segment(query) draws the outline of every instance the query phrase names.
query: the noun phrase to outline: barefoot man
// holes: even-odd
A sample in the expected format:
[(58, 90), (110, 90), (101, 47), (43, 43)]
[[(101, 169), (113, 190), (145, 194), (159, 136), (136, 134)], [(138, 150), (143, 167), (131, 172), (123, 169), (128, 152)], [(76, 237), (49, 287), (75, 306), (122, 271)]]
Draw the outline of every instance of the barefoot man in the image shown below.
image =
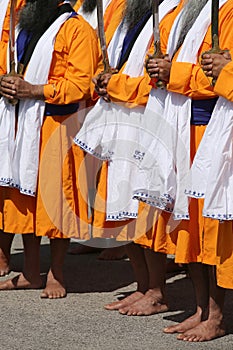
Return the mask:
[[(106, 221), (104, 227), (98, 224), (93, 227), (95, 237), (116, 237), (121, 235), (132, 238), (143, 236), (138, 244), (131, 243), (126, 246), (126, 251), (131, 261), (138, 286), (137, 291), (133, 293), (122, 301), (111, 303), (105, 307), (109, 310), (119, 310), (120, 313), (129, 315), (149, 315), (167, 310), (168, 308), (165, 296), (164, 285), (166, 266), (166, 233), (164, 228), (164, 222), (169, 219), (169, 215), (159, 217), (159, 213), (148, 206), (141, 205), (143, 214), (139, 214), (137, 220), (128, 220), (129, 217), (134, 217), (135, 212), (126, 211), (118, 222), (118, 215), (112, 215), (111, 221)], [(110, 64), (119, 70), (116, 74), (98, 75), (94, 80), (96, 84), (96, 92), (101, 96), (109, 98), (111, 102), (108, 107), (116, 113), (115, 108), (119, 108), (119, 113), (134, 113), (134, 106), (137, 111), (135, 115), (139, 115), (146, 105), (151, 88), (150, 79), (143, 69), (146, 52), (150, 47), (152, 35), (152, 28), (147, 25), (151, 19), (151, 1), (137, 1), (127, 1), (121, 24), (116, 32), (109, 46), (109, 54), (111, 58), (111, 47), (115, 47), (119, 57), (114, 56), (115, 61)], [(161, 5), (165, 9), (163, 13), (164, 22), (169, 19), (168, 31), (165, 30), (163, 51), (166, 52), (166, 41), (172, 21), (171, 17), (176, 17), (173, 13), (174, 8), (178, 5), (179, 1), (175, 2), (164, 1)], [(120, 181), (125, 172), (120, 174), (121, 167), (117, 162), (115, 166), (115, 160), (108, 165), (108, 181)], [(102, 200), (102, 208), (106, 218), (106, 214), (109, 209), (107, 197), (113, 189), (110, 185), (107, 190), (104, 186), (98, 186), (99, 196)], [(121, 191), (116, 196), (119, 200), (119, 208), (125, 195), (121, 187), (116, 185)], [(134, 50), (143, 52), (141, 57), (130, 55)], [(129, 184), (133, 177), (126, 179), (128, 185), (126, 190), (130, 191), (131, 186)], [(98, 184), (106, 183), (106, 173)], [(129, 205), (134, 207), (135, 203), (131, 199), (129, 192)], [(122, 33), (119, 28), (125, 29), (125, 38), (121, 37)], [(139, 38), (146, 35), (147, 39), (142, 43)], [(95, 124), (87, 117), (88, 122), (92, 128)], [(138, 71), (131, 72), (132, 67), (140, 67)], [(89, 115), (93, 115), (96, 105)], [(79, 135), (75, 142), (79, 143)], [(87, 126), (84, 121), (84, 128)], [(111, 224), (115, 221), (115, 226)]]
[[(88, 171), (87, 171), (89, 191), (89, 202), (91, 215), (90, 219), (90, 223), (93, 227), (98, 222), (104, 221), (103, 214), (96, 210), (94, 215), (92, 215), (96, 205), (94, 204), (96, 191), (97, 173), (100, 167), (101, 167), (102, 177), (107, 165), (104, 162), (101, 166), (99, 161), (87, 154), (85, 160)], [(107, 45), (108, 45), (121, 19), (125, 6), (125, 0), (103, 0), (104, 25), (106, 36)], [(119, 260), (125, 257), (125, 251), (123, 246), (105, 249), (99, 247), (95, 247), (96, 241), (92, 239), (91, 240), (76, 244), (76, 246), (69, 249), (68, 253), (73, 254), (84, 254), (102, 251), (97, 258), (101, 260)], [(97, 0), (85, 0), (83, 1), (78, 1), (74, 7), (78, 14), (82, 15), (87, 22), (98, 32), (97, 25)], [(102, 186), (101, 182), (100, 186)]]
[[(2, 75), (6, 74), (7, 70), (7, 48), (9, 39), (10, 17), (10, 9), (11, 1), (1, 0), (0, 3), (1, 12), (0, 17), (0, 80)], [(9, 273), (10, 252), (12, 240), (13, 240), (14, 236), (13, 234), (4, 234), (3, 236), (0, 231), (0, 276), (3, 276)], [(16, 9), (15, 7), (16, 15), (16, 20), (18, 19), (18, 15), (20, 10), (24, 5), (25, 0), (18, 0), (16, 3)]]
[[(232, 237), (232, 224), (225, 221), (220, 224), (218, 220), (203, 216), (203, 199), (197, 199), (201, 193), (193, 191), (190, 195), (197, 198), (191, 198), (189, 205), (189, 211), (186, 211), (186, 201), (183, 202), (187, 220), (182, 220), (178, 228), (178, 232), (171, 233), (170, 237), (176, 245), (176, 262), (181, 263), (188, 263), (191, 278), (193, 282), (197, 304), (196, 313), (178, 325), (167, 327), (164, 331), (168, 333), (180, 333), (177, 338), (184, 341), (196, 342), (210, 340), (225, 334), (225, 329), (223, 321), (224, 288), (228, 286), (232, 289), (232, 280), (226, 275), (230, 265), (228, 260), (228, 269), (224, 269), (224, 264), (219, 264), (219, 255), (222, 262), (224, 246), (229, 245), (232, 239), (228, 242), (221, 239), (222, 233), (228, 232), (228, 237)], [(180, 94), (183, 101), (178, 110), (179, 124), (184, 117), (183, 134), (187, 136), (182, 141), (187, 144), (185, 151), (189, 150), (188, 155), (193, 159), (207, 126), (212, 119), (212, 112), (216, 113), (219, 107), (217, 100), (219, 92), (215, 90), (199, 64), (199, 54), (211, 50), (211, 32), (210, 28), (211, 20), (211, 1), (204, 0), (202, 1), (190, 0), (184, 2), (184, 8), (176, 34), (177, 39), (176, 48), (171, 62), (165, 62), (165, 60), (151, 59), (148, 68), (150, 77), (163, 80), (165, 70), (169, 71), (168, 91)], [(222, 49), (232, 49), (231, 30), (233, 24), (232, 13), (233, 1), (220, 1), (219, 18), (219, 33), (220, 45)], [(188, 121), (191, 125), (190, 134), (191, 143), (187, 135)], [(176, 212), (181, 209), (181, 202), (177, 202)], [(223, 62), (230, 62), (223, 54)], [(207, 61), (210, 57), (204, 56)], [(208, 71), (207, 66), (203, 69)], [(215, 64), (213, 68), (215, 74)], [(176, 162), (176, 167), (180, 165)], [(179, 185), (183, 186), (181, 181)]]
[[(23, 233), (25, 259), (23, 271), (17, 278), (0, 283), (0, 289), (29, 288), (41, 288), (39, 256), (40, 236), (50, 237), (51, 257), (51, 264), (46, 286), (41, 296), (45, 298), (60, 298), (66, 295), (63, 276), (63, 264), (70, 237), (88, 238), (87, 207), (87, 191), (85, 171), (82, 166), (84, 156), (83, 152), (71, 147), (73, 135), (79, 129), (78, 113), (79, 101), (89, 98), (91, 79), (97, 66), (98, 54), (97, 39), (94, 31), (73, 9), (70, 1), (52, 0), (28, 0), (19, 18), (20, 32), (17, 39), (17, 54), (23, 76), (2, 76), (0, 92), (4, 97), (1, 101), (0, 107), (5, 119), (5, 126), (1, 124), (0, 129), (6, 134), (4, 145), (1, 141), (1, 150), (5, 149), (5, 153), (1, 152), (1, 163), (6, 165), (1, 170), (1, 177), (4, 187), (0, 187), (1, 195), (1, 228), (4, 233)], [(9, 102), (14, 98), (19, 100), (16, 110)], [(12, 158), (12, 170), (7, 161)], [(17, 119), (13, 116), (17, 113)], [(15, 134), (9, 131), (13, 129)]]

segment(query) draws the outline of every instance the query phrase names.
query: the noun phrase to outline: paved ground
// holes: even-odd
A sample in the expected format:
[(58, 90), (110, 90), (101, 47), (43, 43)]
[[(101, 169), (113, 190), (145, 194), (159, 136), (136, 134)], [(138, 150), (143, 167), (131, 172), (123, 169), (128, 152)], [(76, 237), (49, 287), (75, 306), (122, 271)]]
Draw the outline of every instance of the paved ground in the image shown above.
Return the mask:
[[(171, 312), (147, 317), (131, 317), (123, 316), (114, 311), (110, 312), (103, 309), (103, 305), (115, 299), (120, 295), (135, 289), (131, 267), (127, 260), (115, 262), (97, 261), (97, 253), (81, 256), (67, 256), (65, 269), (68, 291), (68, 298), (57, 300), (45, 300), (39, 298), (40, 291), (13, 291), (0, 293), (0, 350), (64, 350), (132, 350), (180, 350), (184, 349), (211, 350), (233, 350), (233, 344), (233, 293), (228, 292), (225, 311), (229, 335), (211, 342), (193, 344), (177, 341), (175, 335), (166, 335), (162, 333), (162, 329), (173, 322), (179, 322), (192, 313), (193, 297), (191, 283), (184, 275), (167, 276), (167, 289)], [(20, 271), (23, 261), (21, 240), (18, 236), (14, 241), (14, 246), (12, 258), (12, 271)], [(49, 254), (49, 246), (46, 239), (41, 249), (42, 262), (41, 267), (42, 274), (45, 274), (48, 268)]]

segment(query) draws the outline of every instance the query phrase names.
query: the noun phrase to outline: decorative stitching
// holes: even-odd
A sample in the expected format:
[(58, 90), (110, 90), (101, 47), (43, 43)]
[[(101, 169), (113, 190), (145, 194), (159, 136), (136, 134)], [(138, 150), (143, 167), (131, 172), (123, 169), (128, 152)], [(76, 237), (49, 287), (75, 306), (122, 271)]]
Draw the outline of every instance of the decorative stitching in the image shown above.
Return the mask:
[(97, 152), (92, 148), (90, 147), (85, 143), (79, 139), (78, 138), (74, 138), (74, 143), (78, 145), (80, 148), (96, 157), (97, 158), (101, 160), (106, 161), (110, 160), (114, 153), (113, 151), (108, 151), (108, 155), (104, 156), (101, 156), (101, 154)]
[(197, 198), (201, 198), (205, 197), (205, 193), (198, 192), (190, 190), (185, 190), (185, 194), (189, 196), (190, 197)]
[(233, 214), (212, 214), (209, 212), (204, 212), (203, 210), (203, 215), (204, 217), (216, 219), (221, 220), (233, 220)]
[(0, 181), (0, 186), (8, 186), (12, 188), (16, 188), (19, 189), (20, 193), (25, 194), (32, 196), (35, 196), (36, 194), (36, 192), (29, 189), (26, 189), (22, 187), (18, 184), (17, 184), (12, 180), (14, 179), (6, 178), (1, 178)]
[(122, 211), (117, 214), (113, 215), (107, 215), (106, 217), (107, 221), (109, 219), (116, 221), (121, 221), (125, 218), (128, 217), (126, 218), (130, 218), (134, 219), (137, 218), (138, 214), (139, 213), (127, 212)]

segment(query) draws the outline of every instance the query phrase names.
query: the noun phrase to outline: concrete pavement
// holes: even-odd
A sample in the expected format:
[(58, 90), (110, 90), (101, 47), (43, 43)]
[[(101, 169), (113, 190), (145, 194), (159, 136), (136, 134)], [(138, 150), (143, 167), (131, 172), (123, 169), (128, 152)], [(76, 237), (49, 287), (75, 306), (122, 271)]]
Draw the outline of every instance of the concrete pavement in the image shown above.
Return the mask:
[[(0, 350), (64, 350), (142, 350), (181, 350), (185, 349), (210, 350), (233, 350), (233, 292), (228, 292), (225, 309), (226, 322), (230, 334), (222, 338), (209, 342), (194, 344), (176, 340), (176, 335), (167, 335), (162, 333), (163, 328), (175, 322), (179, 322), (192, 313), (194, 301), (191, 282), (183, 273), (175, 276), (167, 275), (167, 291), (170, 304), (170, 311), (165, 313), (148, 317), (134, 317), (122, 316), (116, 311), (105, 311), (103, 305), (130, 291), (135, 290), (135, 285), (130, 264), (128, 260), (108, 262), (97, 260), (98, 254), (87, 254), (89, 255), (77, 256), (67, 255), (65, 267), (66, 280), (68, 291), (66, 299), (54, 300), (39, 299), (40, 291), (34, 290), (4, 291), (0, 292), (0, 323), (1, 327), (0, 344)], [(17, 236), (14, 240), (12, 255), (12, 268), (14, 272), (21, 271), (23, 260), (21, 236)], [(49, 242), (45, 239), (41, 248), (41, 272), (45, 275), (49, 265)]]

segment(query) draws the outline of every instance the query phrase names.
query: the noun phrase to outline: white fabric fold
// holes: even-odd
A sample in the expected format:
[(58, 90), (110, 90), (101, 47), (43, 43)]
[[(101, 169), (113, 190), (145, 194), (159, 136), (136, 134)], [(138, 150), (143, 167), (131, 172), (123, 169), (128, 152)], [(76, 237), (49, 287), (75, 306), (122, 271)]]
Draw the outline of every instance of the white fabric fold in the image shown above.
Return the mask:
[[(97, 8), (94, 9), (93, 12), (89, 13), (84, 12), (83, 9), (83, 4), (78, 11), (78, 15), (79, 14), (94, 28), (92, 29), (96, 29), (98, 25), (97, 20)], [(110, 4), (112, 0), (103, 0), (103, 13), (105, 13), (105, 11)]]
[[(74, 140), (75, 143), (88, 152), (101, 159), (110, 161), (108, 169), (107, 213), (107, 220), (123, 220), (137, 217), (138, 209), (138, 202), (132, 199), (134, 189), (140, 182), (140, 177), (138, 171), (138, 167), (144, 155), (145, 147), (139, 141), (140, 129), (143, 127), (144, 107), (128, 108), (121, 104), (107, 103), (100, 99), (86, 117), (84, 124)], [(152, 18), (150, 18), (136, 40), (128, 59), (123, 73), (131, 77), (137, 77), (143, 75), (143, 71), (145, 57), (150, 45), (153, 31), (152, 22)], [(109, 61), (112, 67), (116, 67), (119, 59), (127, 29), (122, 21), (115, 33), (108, 48)], [(178, 4), (179, 0), (164, 0), (159, 8), (159, 14), (160, 20)]]
[[(185, 190), (187, 187), (190, 164), (190, 129), (191, 107), (191, 99), (183, 95), (174, 93), (167, 91), (163, 106), (161, 108), (161, 93), (157, 90), (152, 90), (145, 112), (145, 119), (154, 113), (157, 117), (159, 128), (156, 124), (153, 131), (155, 135), (140, 167), (146, 176), (139, 189), (135, 192), (134, 197), (166, 211), (173, 212), (174, 220), (189, 219), (188, 203), (188, 199), (185, 194)], [(208, 1), (200, 13), (194, 24), (186, 36), (178, 56), (177, 62), (187, 62), (196, 64), (198, 52), (211, 21), (211, 1)], [(182, 15), (182, 11), (177, 17), (172, 27), (168, 42), (168, 55), (172, 57), (179, 31)], [(220, 0), (220, 8), (227, 0)], [(162, 113), (158, 115), (158, 111), (163, 109)]]
[(223, 220), (233, 220), (233, 202), (232, 198), (233, 192), (233, 103), (221, 97), (219, 97), (211, 117), (194, 159), (190, 174), (189, 183), (186, 189), (186, 194), (191, 197), (198, 198), (205, 198), (204, 202), (203, 215), (214, 219)]
[[(29, 100), (31, 99), (20, 100), (19, 107), (17, 127), (17, 132), (15, 137), (15, 108), (3, 97), (0, 101), (0, 152), (1, 156), (0, 179), (0, 185), (18, 188), (21, 193), (34, 196), (36, 193), (39, 157), (40, 132), (44, 116), (45, 102), (40, 100)], [(70, 17), (71, 13), (65, 13), (60, 16), (49, 28), (43, 35), (38, 42), (35, 48), (27, 68), (24, 79), (32, 84), (46, 84), (48, 80), (48, 76), (53, 53), (54, 44), (56, 35), (63, 23)]]

